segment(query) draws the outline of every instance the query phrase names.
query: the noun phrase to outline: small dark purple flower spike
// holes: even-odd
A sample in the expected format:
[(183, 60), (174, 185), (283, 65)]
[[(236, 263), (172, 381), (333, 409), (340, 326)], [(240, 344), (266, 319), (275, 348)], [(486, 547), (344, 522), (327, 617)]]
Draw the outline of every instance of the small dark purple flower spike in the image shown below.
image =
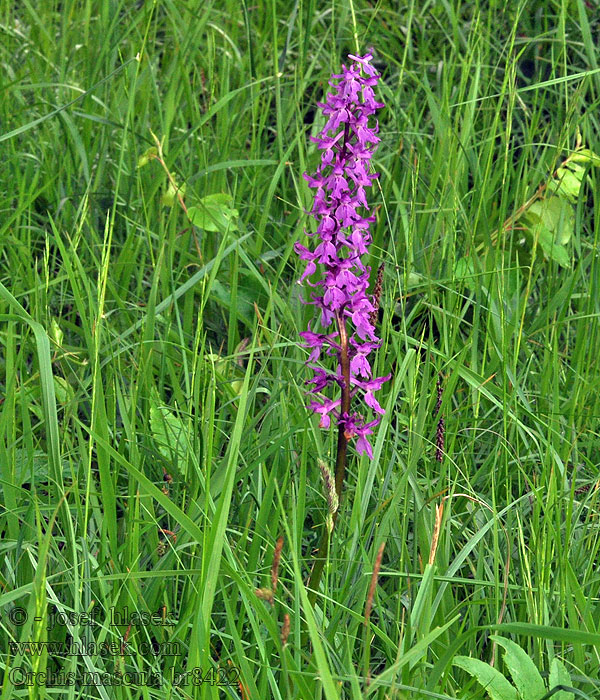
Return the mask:
[[(371, 239), (369, 227), (376, 217), (366, 214), (369, 210), (365, 188), (371, 187), (378, 175), (369, 173), (369, 164), (379, 139), (377, 122), (369, 124), (370, 118), (383, 104), (375, 100), (374, 89), (380, 76), (371, 64), (372, 54), (361, 56), (348, 55), (352, 63), (328, 83), (334, 90), (327, 95), (326, 103), (318, 103), (328, 121), (317, 137), (310, 137), (322, 152), (321, 163), (315, 174), (304, 173), (304, 178), (316, 191), (311, 213), (318, 223), (316, 233), (305, 232), (319, 240), (312, 251), (296, 242), (295, 250), (306, 265), (300, 282), (319, 271), (321, 280), (307, 283), (316, 289), (309, 302), (319, 308), (322, 333), (309, 330), (301, 333), (305, 346), (310, 349), (309, 364), (320, 358), (322, 352), (337, 358), (337, 367), (333, 373), (312, 367), (315, 374), (307, 383), (312, 384), (310, 409), (321, 416), (320, 426), (328, 428), (333, 416), (340, 430), (340, 441), (357, 437), (356, 449), (372, 458), (372, 447), (367, 439), (380, 418), (367, 423), (360, 413), (350, 411), (350, 397), (362, 396), (366, 405), (380, 415), (385, 413), (373, 395), (390, 376), (373, 378), (367, 356), (381, 345), (375, 333), (376, 309), (368, 292), (370, 271), (360, 258), (367, 254)], [(336, 475), (336, 484), (340, 492), (345, 460), (345, 446), (338, 442), (339, 461), (342, 466)], [(331, 385), (336, 392), (342, 389), (342, 399), (326, 397), (322, 392)]]

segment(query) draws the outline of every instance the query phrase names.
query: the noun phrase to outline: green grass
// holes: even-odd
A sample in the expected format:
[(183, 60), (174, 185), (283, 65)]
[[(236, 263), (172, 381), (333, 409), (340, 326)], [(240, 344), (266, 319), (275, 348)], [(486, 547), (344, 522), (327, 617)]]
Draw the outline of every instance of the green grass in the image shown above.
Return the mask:
[[(588, 164), (572, 213), (567, 265), (544, 257), (539, 239), (520, 245), (520, 231), (498, 233), (578, 144), (600, 154), (598, 7), (583, 0), (480, 2), (314, 2), (75, 0), (15, 3), (0, 1), (0, 257), (0, 662), (4, 673), (1, 700), (23, 697), (180, 698), (485, 698), (484, 689), (452, 661), (458, 655), (490, 661), (506, 676), (503, 656), (489, 635), (508, 637), (524, 648), (547, 683), (551, 660), (562, 659), (581, 698), (600, 696), (599, 472), (600, 458), (600, 173)], [(345, 490), (315, 608), (309, 605), (306, 584), (327, 511), (316, 459), (335, 463), (335, 431), (323, 432), (305, 408), (306, 352), (298, 343), (314, 309), (300, 303), (300, 266), (292, 245), (303, 237), (311, 194), (301, 174), (317, 165), (318, 153), (307, 137), (323, 124), (315, 105), (347, 54), (372, 47), (383, 79), (377, 92), (387, 105), (379, 116), (381, 142), (374, 160), (380, 179), (371, 196), (377, 216), (370, 265), (386, 264), (377, 375), (393, 373), (380, 398), (387, 411), (376, 435), (373, 462), (351, 451)], [(160, 203), (168, 178), (156, 159), (138, 169), (138, 159), (154, 145), (151, 131), (161, 140), (166, 164), (191, 207), (210, 194), (226, 193), (239, 216), (214, 231), (191, 227), (180, 206)], [(128, 687), (59, 684), (60, 688), (21, 684), (26, 672), (161, 674), (162, 687), (130, 674)], [(14, 642), (96, 643), (88, 655), (33, 654)], [(255, 589), (268, 587), (275, 543), (285, 537), (273, 605), (257, 597)], [(445, 449), (441, 464), (435, 459), (437, 378), (442, 376)], [(376, 555), (382, 541), (385, 548), (368, 627), (363, 618)], [(240, 676), (243, 687), (191, 682), (218, 670)], [(158, 611), (173, 623), (112, 624), (128, 615)], [(444, 504), (435, 562), (428, 564), (438, 505)], [(171, 653), (151, 654), (150, 644), (172, 644)], [(280, 637), (287, 613), (291, 630), (285, 648)]]

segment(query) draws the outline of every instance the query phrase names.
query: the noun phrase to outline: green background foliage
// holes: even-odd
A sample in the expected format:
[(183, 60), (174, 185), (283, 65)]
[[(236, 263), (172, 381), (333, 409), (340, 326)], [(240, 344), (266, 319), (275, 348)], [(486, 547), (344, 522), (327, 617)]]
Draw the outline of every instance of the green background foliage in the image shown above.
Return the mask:
[[(0, 283), (0, 660), (5, 676), (1, 698), (48, 697), (57, 689), (19, 686), (10, 670), (119, 674), (156, 673), (165, 679), (160, 689), (135, 680), (127, 687), (71, 685), (69, 698), (487, 698), (468, 659), (490, 662), (509, 684), (498, 640), (519, 644), (539, 671), (545, 690), (568, 679), (580, 698), (598, 696), (600, 605), (598, 495), (600, 380), (599, 176), (600, 16), (595, 0), (394, 2), (289, 0), (258, 1), (0, 0)], [(376, 375), (394, 374), (380, 396), (387, 411), (375, 437), (373, 462), (350, 449), (349, 475), (315, 608), (309, 604), (306, 583), (327, 510), (317, 461), (335, 459), (335, 433), (320, 430), (305, 408), (306, 352), (298, 342), (315, 309), (303, 304), (294, 241), (303, 240), (311, 194), (301, 174), (316, 167), (319, 155), (308, 137), (324, 125), (316, 107), (346, 55), (372, 48), (381, 72), (380, 144), (373, 162), (380, 176), (369, 201), (377, 216), (368, 265), (385, 264)], [(123, 644), (123, 654), (33, 655), (28, 644), (40, 641)], [(113, 624), (110, 611), (162, 613), (174, 624)], [(273, 604), (255, 594), (270, 587), (274, 543), (285, 537)], [(365, 610), (376, 554), (386, 542), (368, 624)], [(435, 460), (439, 415), (446, 421), (443, 459)], [(178, 644), (175, 655), (148, 653), (147, 645)], [(435, 414), (438, 377), (444, 387), (440, 414)], [(48, 624), (57, 613), (74, 614), (68, 623)], [(287, 614), (291, 625), (286, 644), (281, 637)], [(94, 614), (95, 624), (83, 624), (79, 615)], [(232, 685), (216, 684), (226, 670)]]

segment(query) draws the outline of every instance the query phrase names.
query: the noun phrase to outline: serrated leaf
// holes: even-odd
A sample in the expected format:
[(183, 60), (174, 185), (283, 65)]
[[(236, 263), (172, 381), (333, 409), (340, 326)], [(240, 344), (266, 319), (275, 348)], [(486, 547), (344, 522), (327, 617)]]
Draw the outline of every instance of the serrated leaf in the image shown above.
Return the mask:
[(182, 420), (165, 406), (159, 406), (157, 399), (153, 399), (150, 409), (150, 426), (152, 431), (154, 442), (159, 452), (172, 463), (177, 464), (184, 461), (187, 454), (188, 446), (185, 426)]
[(235, 222), (238, 216), (238, 212), (233, 206), (233, 199), (230, 194), (222, 193), (216, 193), (207, 196), (201, 199), (196, 206), (189, 207), (187, 214), (189, 219), (192, 224), (206, 231), (218, 232), (229, 231), (236, 231), (238, 228)]
[[(555, 687), (560, 685), (567, 686), (572, 686), (572, 681), (569, 672), (561, 661), (555, 657), (551, 662), (549, 678), (549, 691), (552, 691)], [(560, 690), (552, 696), (552, 700), (574, 700), (574, 694), (564, 690)]]
[(137, 168), (139, 169), (143, 167), (149, 163), (157, 154), (157, 147), (149, 147), (139, 158), (137, 164)]
[(516, 690), (500, 672), (486, 663), (477, 659), (461, 656), (456, 656), (453, 661), (453, 665), (458, 666), (477, 679), (477, 680), (484, 688), (492, 700), (518, 700), (518, 695)]
[(582, 149), (577, 151), (571, 155), (570, 160), (573, 162), (590, 163), (594, 166), (600, 166), (600, 156), (599, 156), (589, 149)]
[(540, 700), (546, 693), (546, 689), (540, 673), (526, 651), (513, 641), (496, 635), (491, 635), (490, 638), (504, 648), (504, 660), (522, 700)]

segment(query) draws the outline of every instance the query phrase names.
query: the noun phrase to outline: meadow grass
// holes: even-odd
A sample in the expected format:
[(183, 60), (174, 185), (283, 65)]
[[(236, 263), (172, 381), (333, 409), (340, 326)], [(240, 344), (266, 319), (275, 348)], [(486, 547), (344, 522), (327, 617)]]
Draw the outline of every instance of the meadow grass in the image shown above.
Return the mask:
[[(600, 302), (598, 169), (588, 162), (579, 194), (567, 207), (566, 262), (544, 254), (538, 236), (522, 241), (522, 219), (511, 220), (578, 145), (600, 154), (598, 11), (584, 0), (489, 2), (294, 2), (75, 0), (13, 3), (0, 1), (2, 89), (0, 151), (0, 329), (2, 400), (0, 407), (0, 649), (4, 677), (1, 700), (20, 697), (181, 698), (485, 698), (484, 688), (453, 660), (459, 655), (488, 661), (511, 678), (493, 634), (519, 643), (546, 680), (554, 657), (564, 662), (573, 689), (553, 698), (600, 697), (599, 467), (600, 461)], [(351, 449), (344, 494), (315, 606), (305, 588), (327, 510), (318, 464), (335, 460), (335, 431), (322, 431), (305, 407), (306, 352), (298, 342), (315, 310), (301, 303), (300, 269), (292, 244), (304, 237), (311, 194), (301, 174), (317, 165), (318, 153), (307, 137), (323, 126), (316, 105), (348, 54), (372, 48), (381, 74), (380, 145), (373, 160), (380, 176), (371, 198), (377, 215), (370, 265), (385, 265), (376, 375), (394, 373), (380, 395), (387, 412), (377, 432), (372, 461)], [(189, 208), (219, 192), (230, 196), (230, 218), (192, 227), (177, 199), (167, 196), (167, 168)], [(105, 673), (98, 685), (23, 683), (27, 672)], [(70, 657), (55, 649), (32, 654), (34, 641), (97, 645)], [(268, 601), (275, 545), (284, 536), (274, 600)], [(152, 133), (160, 140), (165, 162), (139, 160), (156, 145)], [(435, 459), (439, 416), (445, 420), (444, 453)], [(384, 542), (378, 577), (371, 575)], [(132, 618), (158, 611), (164, 619)]]

